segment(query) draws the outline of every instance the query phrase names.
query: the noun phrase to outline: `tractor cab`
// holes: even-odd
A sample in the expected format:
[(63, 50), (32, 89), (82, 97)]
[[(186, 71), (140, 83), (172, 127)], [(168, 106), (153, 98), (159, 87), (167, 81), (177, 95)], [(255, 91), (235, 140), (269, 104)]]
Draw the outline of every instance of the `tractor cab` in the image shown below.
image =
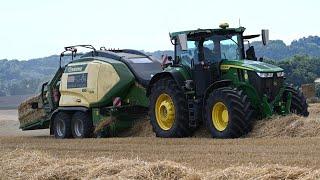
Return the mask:
[[(228, 28), (229, 24), (223, 24), (219, 26), (222, 29), (201, 29), (190, 31), (186, 31), (171, 33), (170, 36), (172, 41), (175, 46), (175, 51), (176, 63), (181, 63), (191, 68), (198, 64), (206, 65), (216, 63), (225, 60), (240, 60), (244, 59), (251, 60), (257, 60), (255, 53), (254, 47), (250, 45), (249, 40), (260, 36), (260, 34), (255, 35), (251, 35), (243, 36), (245, 29), (244, 27), (234, 28)], [(265, 46), (269, 40), (268, 30), (262, 30), (262, 41)], [(247, 46), (244, 44), (247, 43)]]
[[(207, 88), (213, 83), (222, 79), (226, 68), (235, 67), (235, 63), (241, 63), (242, 68), (246, 68), (252, 64), (261, 64), (262, 67), (265, 63), (259, 62), (257, 56), (256, 58), (254, 47), (250, 45), (249, 39), (252, 39), (260, 36), (260, 34), (256, 35), (244, 35), (245, 27), (233, 28), (228, 28), (229, 25), (225, 23), (220, 25), (220, 29), (200, 29), (196, 30), (171, 33), (170, 35), (172, 42), (175, 46), (175, 59), (174, 64), (178, 64), (188, 68), (195, 83), (195, 88), (197, 96), (202, 96)], [(266, 45), (269, 37), (268, 30), (262, 30), (262, 41), (264, 45)], [(271, 70), (283, 71), (281, 68), (272, 67)], [(259, 61), (263, 61), (263, 58), (259, 58)]]

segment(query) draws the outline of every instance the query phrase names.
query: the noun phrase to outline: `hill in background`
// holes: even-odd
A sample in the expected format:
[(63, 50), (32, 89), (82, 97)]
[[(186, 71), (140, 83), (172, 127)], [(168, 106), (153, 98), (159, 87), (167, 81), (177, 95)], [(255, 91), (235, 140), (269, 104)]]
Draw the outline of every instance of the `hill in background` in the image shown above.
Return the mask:
[[(320, 70), (319, 71), (315, 67), (320, 60), (320, 59), (314, 57), (320, 57), (320, 37), (316, 36), (308, 36), (310, 37), (300, 39), (292, 42), (290, 45), (286, 45), (283, 41), (279, 40), (270, 41), (270, 42), (267, 46), (263, 46), (261, 42), (252, 42), (251, 45), (255, 46), (257, 57), (263, 57), (282, 67), (284, 67), (287, 73), (292, 73), (296, 74), (295, 79), (289, 80), (292, 83), (298, 85), (313, 81), (316, 77), (320, 76)], [(0, 96), (20, 95), (29, 94), (33, 94), (39, 91), (42, 83), (49, 80), (59, 67), (59, 55), (53, 55), (48, 57), (26, 60), (28, 61), (8, 60), (6, 59), (0, 60)], [(167, 50), (165, 51), (145, 52), (148, 54), (160, 59), (162, 54), (166, 54), (173, 57), (173, 50)], [(308, 62), (313, 63), (308, 66)], [(309, 76), (303, 73), (309, 74)], [(305, 69), (298, 68), (300, 67)]]
[(320, 37), (316, 36), (310, 36), (308, 37), (293, 41), (290, 45), (287, 46), (283, 41), (279, 40), (270, 41), (268, 45), (264, 47), (261, 42), (253, 42), (252, 44), (255, 48), (257, 56), (260, 57), (265, 57), (265, 58), (278, 61), (278, 60), (282, 60), (290, 58), (297, 55), (304, 56), (306, 55), (312, 57), (320, 57)]

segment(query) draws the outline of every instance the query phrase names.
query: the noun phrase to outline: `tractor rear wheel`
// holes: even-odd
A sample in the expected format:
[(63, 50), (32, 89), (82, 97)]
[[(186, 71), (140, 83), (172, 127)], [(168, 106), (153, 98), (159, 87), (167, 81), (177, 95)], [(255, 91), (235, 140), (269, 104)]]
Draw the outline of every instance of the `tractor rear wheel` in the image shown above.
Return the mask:
[(285, 92), (284, 90), (283, 99), (285, 103), (287, 100), (287, 96), (290, 91), (292, 95), (291, 102), (290, 112), (294, 113), (298, 115), (307, 117), (309, 114), (308, 109), (308, 105), (305, 97), (301, 91), (296, 89), (292, 87), (286, 87)]
[(166, 138), (173, 137), (183, 137), (191, 135), (192, 131), (189, 127), (188, 121), (188, 117), (187, 102), (183, 93), (177, 85), (174, 80), (170, 78), (166, 78), (158, 81), (154, 84), (151, 90), (151, 93), (149, 97), (149, 108), (150, 122), (157, 137), (162, 137)]
[(247, 96), (242, 91), (228, 87), (225, 87), (214, 90), (209, 96), (206, 102), (205, 107), (205, 118), (207, 126), (213, 138), (237, 138), (247, 134), (249, 130), (252, 125), (253, 119), (253, 109), (251, 108), (251, 104)]
[(71, 119), (70, 115), (64, 112), (58, 112), (54, 119), (53, 129), (55, 138), (60, 139), (68, 138), (72, 137), (71, 128)]
[(74, 138), (88, 138), (92, 136), (93, 124), (89, 114), (84, 112), (78, 111), (79, 112), (75, 112), (72, 117), (71, 128), (72, 130), (72, 134)]

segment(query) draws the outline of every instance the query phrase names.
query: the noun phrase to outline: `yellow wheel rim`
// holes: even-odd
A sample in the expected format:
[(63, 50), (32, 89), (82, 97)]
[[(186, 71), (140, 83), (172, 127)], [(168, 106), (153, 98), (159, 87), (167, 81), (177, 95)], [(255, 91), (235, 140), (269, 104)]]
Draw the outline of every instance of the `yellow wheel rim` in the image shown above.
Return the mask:
[(229, 117), (228, 110), (225, 104), (221, 102), (217, 102), (213, 107), (212, 112), (212, 120), (213, 124), (218, 131), (224, 131), (227, 127), (229, 121)]
[(162, 93), (157, 99), (155, 107), (155, 113), (157, 122), (161, 129), (166, 130), (168, 130), (173, 126), (175, 118), (175, 109), (174, 104), (171, 98), (168, 94)]

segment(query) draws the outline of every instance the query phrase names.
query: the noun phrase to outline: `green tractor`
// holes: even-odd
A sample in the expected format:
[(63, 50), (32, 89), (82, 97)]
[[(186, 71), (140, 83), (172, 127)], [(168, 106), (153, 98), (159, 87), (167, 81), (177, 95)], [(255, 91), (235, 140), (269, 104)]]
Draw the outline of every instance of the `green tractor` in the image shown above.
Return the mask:
[[(147, 95), (149, 98), (149, 112), (151, 124), (157, 137), (184, 137), (192, 135), (198, 126), (202, 124), (207, 127), (214, 138), (237, 138), (247, 134), (251, 130), (254, 120), (269, 117), (275, 114), (286, 115), (290, 113), (295, 113), (302, 116), (308, 116), (309, 114), (306, 99), (300, 90), (286, 85), (283, 69), (273, 65), (262, 62), (262, 58), (258, 59), (255, 54), (254, 46), (250, 46), (249, 39), (258, 37), (261, 35), (244, 35), (245, 27), (233, 28), (229, 28), (227, 24), (223, 24), (217, 29), (200, 29), (189, 31), (175, 32), (170, 34), (171, 41), (174, 46), (174, 60), (164, 66), (164, 70), (154, 75), (151, 80), (147, 89)], [(265, 46), (269, 38), (269, 30), (262, 30), (262, 41)]]

